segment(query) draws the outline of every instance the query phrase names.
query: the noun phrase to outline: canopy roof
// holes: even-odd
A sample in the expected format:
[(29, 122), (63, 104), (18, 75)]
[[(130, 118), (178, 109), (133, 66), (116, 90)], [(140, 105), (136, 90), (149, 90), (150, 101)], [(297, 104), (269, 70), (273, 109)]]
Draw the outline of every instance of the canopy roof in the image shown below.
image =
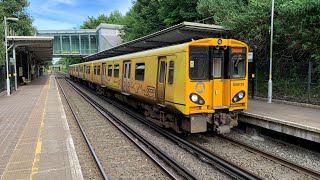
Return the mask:
[(53, 38), (55, 37), (47, 36), (7, 36), (8, 41), (9, 45), (13, 45), (17, 47), (22, 48), (29, 52), (34, 54), (38, 60), (47, 61), (51, 61), (53, 56)]
[(157, 32), (151, 34), (131, 41), (114, 47), (91, 55), (84, 57), (86, 61), (99, 59), (117, 56), (141, 51), (156, 48), (182, 43), (188, 42), (194, 39), (195, 40), (203, 38), (216, 37), (222, 37), (226, 35), (228, 30), (221, 26), (208, 24), (196, 23), (188, 22), (184, 22), (179, 24)]

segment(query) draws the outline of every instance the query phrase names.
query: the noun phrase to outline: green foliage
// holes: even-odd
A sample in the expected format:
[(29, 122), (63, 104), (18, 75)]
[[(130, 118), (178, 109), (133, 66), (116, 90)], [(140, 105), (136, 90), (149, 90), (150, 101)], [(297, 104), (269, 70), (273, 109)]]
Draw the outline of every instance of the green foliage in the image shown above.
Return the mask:
[[(311, 59), (320, 60), (320, 45), (319, 41), (320, 31), (320, 0), (296, 0), (294, 1), (280, 0), (275, 1), (274, 30), (274, 40), (273, 45), (274, 55), (273, 57), (275, 61), (306, 61)], [(250, 46), (255, 48), (255, 57), (260, 62), (267, 62), (269, 54), (270, 34), (271, 1), (261, 0), (253, 0), (249, 1), (239, 0), (228, 0), (224, 1), (214, 0), (199, 0), (197, 9), (199, 13), (205, 16), (213, 16), (214, 23), (222, 25), (230, 29), (232, 38), (239, 39), (245, 42)]]
[[(36, 31), (36, 30), (32, 25), (33, 20), (26, 11), (26, 8), (29, 4), (28, 0), (1, 0), (0, 3), (0, 18), (1, 22), (0, 27), (0, 39), (3, 40), (4, 38), (4, 27), (3, 20), (5, 16), (8, 17), (16, 17), (20, 20), (16, 22), (12, 22), (8, 21), (8, 26), (15, 31), (17, 35), (34, 35)], [(3, 65), (5, 61), (5, 48), (3, 43), (0, 43), (0, 65)]]
[(164, 28), (165, 27), (163, 22), (162, 22), (157, 14), (158, 10), (160, 9), (160, 5), (158, 0), (138, 0), (134, 2), (132, 7), (127, 13), (124, 19), (124, 25), (123, 32), (121, 36), (124, 40), (125, 41), (129, 41), (140, 37), (160, 30)]
[(158, 11), (160, 20), (164, 22), (167, 27), (174, 25), (175, 25), (184, 21), (194, 21), (198, 20), (201, 16), (197, 11), (197, 1), (193, 0), (174, 0), (176, 1), (168, 0), (161, 0), (160, 2), (159, 0), (160, 6), (160, 7)]
[(62, 71), (68, 72), (69, 68), (69, 65), (80, 63), (84, 62), (82, 58), (80, 56), (79, 58), (73, 57), (64, 57), (66, 58), (62, 58), (55, 63), (55, 65), (64, 65), (62, 66), (66, 68)]
[(102, 23), (117, 24), (123, 24), (124, 18), (122, 14), (118, 11), (117, 10), (110, 13), (109, 16), (102, 14), (98, 15), (98, 17), (96, 18), (92, 16), (88, 16), (86, 20), (84, 21), (82, 26), (79, 27), (82, 29), (94, 29)]
[(121, 36), (125, 41), (129, 41), (152, 33), (163, 29), (170, 26), (175, 25), (181, 22), (186, 21), (194, 21), (198, 20), (201, 16), (197, 11), (197, 1), (191, 0), (174, 0), (176, 1), (168, 0), (137, 0), (133, 2), (133, 6), (126, 15), (124, 19), (124, 27), (123, 32)]

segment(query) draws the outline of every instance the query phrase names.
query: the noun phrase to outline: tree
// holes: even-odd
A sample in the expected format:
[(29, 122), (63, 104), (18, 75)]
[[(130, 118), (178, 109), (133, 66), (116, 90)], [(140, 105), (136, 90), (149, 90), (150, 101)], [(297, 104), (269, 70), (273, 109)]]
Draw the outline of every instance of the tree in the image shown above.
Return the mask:
[(121, 36), (124, 40), (125, 41), (129, 41), (146, 35), (160, 30), (164, 28), (165, 24), (161, 21), (157, 13), (160, 8), (160, 5), (158, 0), (138, 0), (134, 2), (132, 7), (126, 15), (124, 21), (124, 25), (123, 32)]
[(55, 65), (61, 65), (66, 68), (61, 70), (64, 70), (62, 71), (68, 72), (69, 68), (69, 65), (76, 64), (84, 62), (82, 58), (80, 56), (79, 58), (75, 57), (64, 57), (62, 58), (55, 63)]
[[(275, 4), (274, 35), (274, 57), (275, 61), (283, 62), (284, 61), (300, 61), (314, 59), (320, 60), (319, 43), (320, 29), (320, 0), (305, 0), (295, 1), (277, 0)], [(257, 46), (255, 57), (262, 62), (266, 62), (269, 58), (269, 50), (270, 36), (269, 32), (270, 26), (270, 21), (271, 1), (259, 0), (243, 1), (245, 0), (227, 0), (223, 1), (215, 0), (199, 0), (197, 9), (199, 13), (205, 16), (213, 16), (214, 23), (222, 25), (230, 29), (232, 34), (230, 35), (234, 38), (242, 40), (251, 46)]]
[[(28, 0), (3, 0), (1, 1), (0, 2), (0, 18), (2, 22), (4, 18), (5, 17), (18, 17), (19, 21), (13, 23), (8, 21), (8, 26), (12, 28), (16, 33), (18, 35), (34, 35), (36, 31), (36, 30), (32, 25), (33, 20), (26, 11), (26, 7), (30, 6)], [(5, 48), (3, 43), (0, 43), (0, 65), (3, 65), (5, 61)], [(4, 27), (3, 23), (1, 23), (0, 28), (0, 39), (4, 39)]]
[(197, 11), (197, 1), (191, 0), (178, 0), (174, 1), (170, 0), (135, 0), (131, 8), (124, 18), (124, 27), (123, 32), (121, 36), (125, 41), (129, 41), (152, 33), (163, 29), (170, 26), (180, 23), (184, 21), (195, 21), (200, 19), (201, 15)]
[(94, 29), (102, 23), (117, 24), (123, 24), (123, 20), (124, 18), (120, 12), (120, 11), (117, 10), (110, 13), (108, 17), (108, 15), (101, 14), (96, 18), (92, 16), (88, 16), (86, 20), (84, 21), (82, 26), (79, 27), (82, 29)]
[(160, 8), (158, 11), (160, 20), (164, 22), (167, 28), (168, 27), (174, 25), (175, 25), (184, 21), (195, 21), (200, 19), (202, 15), (197, 12), (197, 0), (174, 0), (176, 1), (168, 0), (162, 0), (158, 2), (160, 3)]

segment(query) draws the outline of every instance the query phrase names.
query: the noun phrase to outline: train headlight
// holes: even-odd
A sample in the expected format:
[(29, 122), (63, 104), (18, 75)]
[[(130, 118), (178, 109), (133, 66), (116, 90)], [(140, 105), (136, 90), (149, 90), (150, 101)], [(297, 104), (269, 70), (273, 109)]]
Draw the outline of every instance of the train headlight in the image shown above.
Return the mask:
[(240, 91), (232, 98), (232, 102), (234, 103), (239, 101), (243, 99), (245, 96), (245, 91), (242, 90)]
[(233, 99), (233, 102), (237, 102), (238, 101), (238, 97), (236, 95)]
[(194, 93), (191, 97), (191, 99), (193, 102), (197, 102), (198, 100), (198, 96), (195, 94)]
[(244, 96), (244, 94), (241, 90), (238, 94), (239, 99), (242, 99)]
[(199, 95), (195, 93), (191, 93), (189, 96), (190, 100), (195, 103), (201, 105), (205, 104), (205, 102), (203, 98)]

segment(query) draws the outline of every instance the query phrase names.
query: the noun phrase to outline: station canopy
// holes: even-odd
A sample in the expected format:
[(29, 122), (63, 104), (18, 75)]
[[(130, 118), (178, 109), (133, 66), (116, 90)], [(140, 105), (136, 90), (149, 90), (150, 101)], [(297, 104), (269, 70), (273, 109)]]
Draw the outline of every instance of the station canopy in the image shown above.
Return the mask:
[(51, 61), (53, 56), (53, 38), (55, 37), (47, 36), (8, 36), (7, 38), (10, 46), (11, 45), (12, 45), (26, 52), (28, 52), (32, 54), (36, 57), (36, 59), (43, 61)]
[(179, 24), (157, 32), (151, 34), (131, 41), (114, 47), (91, 55), (84, 57), (86, 61), (94, 60), (111, 57), (128, 54), (141, 51), (172, 45), (182, 43), (188, 42), (199, 39), (203, 38), (207, 38), (222, 37), (227, 35), (228, 30), (221, 26), (209, 24), (196, 23), (190, 22), (184, 22)]

